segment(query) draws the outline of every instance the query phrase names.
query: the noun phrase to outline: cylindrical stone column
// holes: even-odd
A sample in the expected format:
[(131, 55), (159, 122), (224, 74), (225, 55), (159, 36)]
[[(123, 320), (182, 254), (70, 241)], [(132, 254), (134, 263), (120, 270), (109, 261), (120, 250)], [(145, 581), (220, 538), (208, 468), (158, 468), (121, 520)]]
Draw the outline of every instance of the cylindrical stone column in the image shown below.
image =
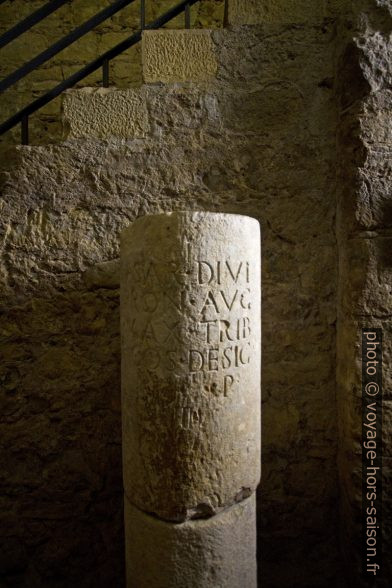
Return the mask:
[[(254, 500), (246, 501), (256, 490), (260, 476), (260, 341), (261, 318), (260, 301), (260, 224), (253, 218), (228, 214), (197, 212), (174, 212), (140, 218), (122, 233), (121, 248), (122, 409), (123, 413), (123, 470), (126, 501), (125, 519), (127, 551), (128, 588), (135, 587), (167, 588), (173, 586), (206, 588), (219, 587), (236, 588), (245, 568), (253, 562), (247, 575), (247, 588), (256, 587), (255, 538), (255, 515)], [(143, 569), (160, 570), (151, 554), (157, 551), (156, 541), (164, 543), (160, 548), (167, 558), (165, 579), (147, 581), (143, 575)], [(185, 556), (186, 540), (196, 559), (187, 576)], [(247, 543), (249, 551), (244, 559), (245, 545), (235, 547), (236, 541)], [(149, 533), (154, 550), (147, 549)], [(233, 562), (221, 555), (233, 553)]]

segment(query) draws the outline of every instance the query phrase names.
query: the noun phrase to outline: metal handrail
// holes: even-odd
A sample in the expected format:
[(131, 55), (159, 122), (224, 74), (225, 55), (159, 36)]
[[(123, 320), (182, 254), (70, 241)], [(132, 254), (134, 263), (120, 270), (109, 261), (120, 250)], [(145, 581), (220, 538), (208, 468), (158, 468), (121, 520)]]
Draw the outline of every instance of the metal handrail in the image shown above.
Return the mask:
[(45, 50), (0, 81), (0, 92), (2, 92), (30, 73), (35, 69), (93, 29), (96, 26), (115, 14), (124, 7), (134, 2), (136, 0), (117, 0), (98, 13), (55, 43)]
[[(49, 91), (16, 113), (0, 125), (0, 136), (20, 122), (21, 124), (21, 132), (22, 144), (28, 144), (28, 117), (33, 113), (48, 103), (59, 95), (65, 90), (70, 88), (90, 74), (102, 67), (104, 73), (103, 77), (105, 82), (105, 70), (107, 75), (109, 61), (141, 40), (142, 32), (142, 28), (140, 30), (119, 43), (109, 50), (73, 74)], [(160, 28), (165, 24), (186, 10), (186, 6), (190, 7), (200, 0), (183, 0), (174, 7), (169, 10), (152, 22), (144, 25), (144, 29), (151, 30)], [(141, 24), (144, 23), (144, 16), (142, 8)], [(186, 22), (188, 18), (185, 13)]]
[[(28, 30), (55, 11), (70, 0), (50, 0), (49, 2), (18, 23), (13, 27), (1, 35), (0, 36), (0, 48), (5, 46), (17, 37)], [(2, 0), (0, 4), (6, 1)]]

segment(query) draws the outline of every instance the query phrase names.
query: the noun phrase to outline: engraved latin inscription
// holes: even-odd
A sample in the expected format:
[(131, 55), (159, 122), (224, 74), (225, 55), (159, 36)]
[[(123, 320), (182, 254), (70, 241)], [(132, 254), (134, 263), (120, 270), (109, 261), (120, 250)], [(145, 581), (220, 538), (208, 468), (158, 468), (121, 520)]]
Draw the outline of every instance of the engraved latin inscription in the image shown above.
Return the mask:
[(170, 521), (181, 521), (219, 511), (235, 503), (244, 491), (254, 490), (258, 482), (260, 465), (260, 249), (258, 222), (247, 217), (212, 213), (174, 212), (138, 219), (122, 236), (121, 282), (122, 374), (122, 396), (124, 455), (124, 484), (127, 494), (139, 509)]
[[(138, 368), (148, 373), (154, 373), (160, 370), (172, 372), (180, 365), (189, 375), (204, 374), (209, 381), (213, 376), (215, 388), (209, 382), (206, 388), (215, 392), (219, 389), (225, 397), (240, 381), (240, 370), (247, 367), (251, 361), (251, 348), (252, 326), (248, 314), (251, 309), (251, 292), (250, 285), (251, 271), (250, 262), (246, 260), (237, 261), (223, 260), (187, 260), (188, 283), (182, 282), (182, 289), (176, 276), (185, 274), (172, 260), (166, 267), (150, 261), (134, 263), (131, 274), (132, 284), (131, 289), (136, 316), (131, 327), (132, 332), (142, 345), (135, 357)], [(183, 313), (188, 308), (195, 309), (186, 325), (181, 317), (167, 316), (167, 311)], [(186, 328), (192, 336), (193, 344), (188, 346)], [(172, 275), (177, 284), (176, 289), (170, 288)]]
[(207, 374), (216, 373), (221, 375), (220, 379), (223, 395), (227, 396), (234, 383), (240, 383), (239, 369), (247, 366), (251, 360), (251, 329), (250, 318), (246, 313), (251, 309), (250, 296), (250, 262), (245, 260), (233, 262), (226, 260), (220, 260), (212, 262), (207, 260), (197, 260), (197, 278), (198, 286), (206, 289), (203, 305), (201, 311), (202, 318), (198, 323), (199, 332), (202, 333), (203, 347), (189, 349), (188, 356), (188, 368), (190, 373), (203, 372)]

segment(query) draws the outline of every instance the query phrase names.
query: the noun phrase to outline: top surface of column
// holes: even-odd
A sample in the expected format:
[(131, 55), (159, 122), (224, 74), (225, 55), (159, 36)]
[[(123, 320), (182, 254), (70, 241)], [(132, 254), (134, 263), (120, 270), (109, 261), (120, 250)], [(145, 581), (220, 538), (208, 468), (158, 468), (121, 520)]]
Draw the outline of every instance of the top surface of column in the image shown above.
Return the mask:
[(250, 217), (226, 214), (197, 212), (179, 212), (141, 217), (123, 232), (121, 243), (121, 303), (124, 484), (128, 499), (138, 507), (168, 520), (182, 520), (210, 515), (250, 494), (258, 484), (260, 473), (260, 224)]

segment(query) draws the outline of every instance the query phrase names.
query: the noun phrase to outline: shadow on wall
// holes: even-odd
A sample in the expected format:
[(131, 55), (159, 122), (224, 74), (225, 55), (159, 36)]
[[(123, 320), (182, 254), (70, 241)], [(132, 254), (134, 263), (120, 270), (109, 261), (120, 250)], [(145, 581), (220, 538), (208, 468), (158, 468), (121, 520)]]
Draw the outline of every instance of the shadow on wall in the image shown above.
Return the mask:
[[(263, 231), (263, 474), (259, 497), (260, 570), (265, 588), (318, 588), (335, 585), (338, 573), (337, 528), (335, 365), (336, 282), (335, 203), (335, 106), (330, 84), (319, 83), (333, 77), (334, 21), (321, 21), (313, 26), (266, 25), (213, 33), (219, 64), (217, 79), (207, 87), (150, 86), (146, 92), (150, 125), (145, 137), (120, 141), (70, 141), (60, 146), (22, 149), (22, 163), (7, 183), (3, 220), (10, 228), (5, 248), (4, 281), (12, 284), (4, 309), (7, 396), (2, 414), (6, 425), (3, 441), (10, 450), (3, 468), (9, 551), (4, 556), (9, 584), (68, 588), (71, 581), (79, 586), (119, 586), (123, 580), (122, 507), (118, 293), (113, 283), (89, 284), (90, 291), (65, 277), (80, 274), (80, 268), (118, 256), (117, 234), (137, 215), (187, 208), (247, 214), (261, 220)], [(45, 209), (44, 221), (33, 224), (31, 210)], [(37, 279), (41, 293), (34, 292), (31, 276)], [(12, 288), (19, 292), (23, 303), (17, 304)]]
[(0, 577), (5, 586), (52, 586), (68, 588), (72, 586), (118, 586), (123, 574), (123, 514), (120, 405), (119, 301), (118, 290), (70, 291), (49, 298), (35, 298), (6, 310), (2, 318), (3, 345), (2, 380), (4, 392), (1, 411), (3, 455), (1, 471), (2, 503), (5, 514), (0, 564)]

